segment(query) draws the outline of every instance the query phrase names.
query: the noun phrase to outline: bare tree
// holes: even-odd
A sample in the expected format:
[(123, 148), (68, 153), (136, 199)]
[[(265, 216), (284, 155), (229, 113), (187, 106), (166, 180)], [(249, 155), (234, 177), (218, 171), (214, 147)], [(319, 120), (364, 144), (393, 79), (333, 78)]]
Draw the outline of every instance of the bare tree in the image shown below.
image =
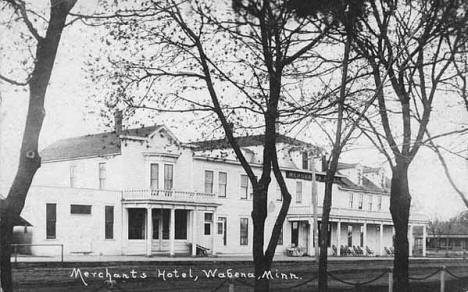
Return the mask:
[[(466, 13), (459, 10), (461, 1), (418, 1), (403, 3), (399, 1), (370, 1), (370, 20), (362, 21), (363, 31), (355, 35), (356, 48), (368, 61), (372, 69), (377, 96), (380, 121), (369, 122), (364, 132), (387, 159), (392, 170), (390, 209), (395, 228), (395, 239), (394, 282), (396, 291), (409, 291), (408, 270), (409, 247), (407, 238), (411, 199), (408, 183), (408, 169), (423, 143), (433, 107), (442, 83), (452, 76), (450, 68), (454, 57), (463, 42), (462, 35), (457, 31), (466, 26)], [(382, 79), (383, 70), (388, 70), (390, 85), (386, 86)]]
[[(160, 112), (168, 111), (195, 112), (202, 113), (221, 129), (253, 186), (252, 218), (254, 227), (253, 244), (253, 254), (256, 278), (255, 291), (265, 291), (269, 289), (269, 279), (260, 276), (270, 269), (280, 233), (288, 211), (291, 199), (278, 162), (276, 142), (278, 126), (301, 120), (294, 112), (299, 107), (310, 109), (310, 112), (327, 107), (323, 101), (329, 97), (328, 91), (312, 94), (305, 99), (299, 98), (299, 84), (306, 77), (311, 78), (333, 69), (321, 62), (304, 62), (313, 57), (312, 51), (324, 41), (329, 27), (327, 21), (298, 20), (284, 5), (283, 1), (234, 1), (232, 8), (213, 1), (155, 1), (145, 7), (152, 7), (157, 16), (153, 18), (120, 21), (108, 26), (113, 27), (111, 45), (118, 44), (129, 47), (130, 57), (123, 60), (109, 60), (115, 70), (111, 75), (110, 83), (115, 85), (107, 102), (114, 106), (119, 102), (132, 109), (151, 109)], [(257, 177), (237, 141), (236, 134), (253, 130), (264, 134), (261, 175)], [(267, 216), (268, 191), (272, 172), (280, 187), (283, 200), (268, 242), (265, 242), (265, 223)], [(136, 51), (130, 48), (137, 39)], [(317, 89), (317, 84), (311, 84), (310, 87)], [(162, 84), (171, 84), (166, 89)]]
[[(50, 0), (50, 15), (44, 37), (34, 25), (31, 19), (30, 11), (26, 3), (20, 0), (3, 0), (2, 5), (16, 18), (20, 19), (36, 42), (36, 50), (34, 54), (33, 70), (25, 81), (17, 81), (10, 77), (0, 74), (0, 79), (12, 85), (27, 85), (29, 89), (29, 104), (25, 127), (20, 152), (19, 167), (6, 199), (0, 200), (0, 253), (1, 287), (5, 292), (13, 291), (10, 257), (11, 253), (10, 245), (13, 231), (13, 224), (18, 218), (24, 206), (25, 200), (33, 178), (41, 164), (41, 160), (38, 151), (38, 141), (44, 116), (44, 102), (62, 32), (66, 24), (66, 19), (70, 11), (74, 6), (77, 0)], [(8, 13), (6, 10), (1, 12)]]

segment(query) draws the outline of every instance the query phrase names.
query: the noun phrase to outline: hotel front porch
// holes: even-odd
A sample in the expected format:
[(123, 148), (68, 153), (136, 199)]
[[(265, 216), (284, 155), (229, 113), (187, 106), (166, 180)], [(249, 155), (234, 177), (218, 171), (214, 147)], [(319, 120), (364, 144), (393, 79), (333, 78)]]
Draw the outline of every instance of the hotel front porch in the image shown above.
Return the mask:
[[(356, 247), (361, 249), (364, 256), (387, 256), (389, 251), (394, 247), (393, 243), (395, 231), (391, 217), (383, 212), (374, 212), (365, 216), (355, 216), (358, 214), (351, 214), (352, 216), (346, 213), (356, 213), (360, 210), (351, 210), (340, 208), (332, 208), (328, 230), (328, 255), (343, 256), (342, 251), (351, 248)], [(320, 240), (321, 213), (317, 215), (318, 225), (315, 240), (313, 231), (314, 221), (314, 217), (306, 212), (311, 208), (293, 208), (287, 217), (291, 230), (291, 240), (290, 245), (293, 247), (301, 247), (306, 250), (306, 254), (310, 256), (314, 256), (316, 252), (316, 245)], [(408, 233), (409, 247), (409, 256), (418, 255), (426, 256), (426, 224), (420, 220), (410, 220)]]
[(126, 255), (165, 255), (174, 256), (176, 253), (195, 256), (197, 252), (197, 246), (208, 249), (210, 254), (216, 255), (216, 241), (218, 236), (215, 229), (216, 225), (215, 221), (218, 204), (214, 202), (214, 195), (210, 194), (187, 192), (180, 192), (172, 190), (146, 190), (123, 192), (122, 207), (123, 212), (122, 237), (122, 253)]

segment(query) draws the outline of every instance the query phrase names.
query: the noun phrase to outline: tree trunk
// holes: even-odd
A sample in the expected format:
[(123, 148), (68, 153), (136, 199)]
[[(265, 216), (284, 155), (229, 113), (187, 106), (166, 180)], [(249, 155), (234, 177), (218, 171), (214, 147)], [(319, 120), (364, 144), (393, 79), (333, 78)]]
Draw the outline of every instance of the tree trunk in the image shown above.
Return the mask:
[(267, 188), (263, 187), (259, 182), (258, 187), (254, 188), (253, 201), (253, 210), (251, 215), (253, 223), (253, 255), (255, 271), (255, 291), (269, 291), (269, 280), (261, 277), (261, 276), (267, 268), (266, 258), (264, 252), (264, 236), (265, 222), (267, 214)]
[(409, 275), (408, 271), (409, 267), (409, 258), (408, 227), (411, 198), (408, 185), (408, 164), (401, 163), (396, 165), (393, 169), (392, 174), (390, 206), (390, 210), (394, 224), (395, 230), (395, 234), (394, 277), (394, 291), (405, 292), (409, 292)]
[(10, 245), (12, 237), (14, 223), (19, 218), (25, 203), (26, 197), (35, 174), (41, 165), (41, 161), (38, 150), (38, 141), (45, 113), (44, 107), (44, 103), (46, 92), (49, 82), (62, 32), (65, 26), (65, 22), (69, 12), (75, 4), (77, 0), (51, 0), (50, 17), (45, 37), (37, 36), (38, 40), (36, 51), (36, 56), (35, 65), (29, 81), (29, 103), (28, 110), (19, 159), (18, 169), (15, 177), (6, 199), (0, 200), (0, 274), (1, 284), (4, 292), (12, 292), (13, 288), (10, 259), (11, 253)]
[(325, 180), (325, 190), (323, 204), (323, 209), (321, 225), (320, 231), (320, 240), (319, 244), (320, 246), (318, 283), (320, 292), (326, 292), (328, 288), (327, 266), (328, 246), (328, 233), (329, 217), (331, 209), (332, 197), (333, 175), (331, 176), (327, 173)]

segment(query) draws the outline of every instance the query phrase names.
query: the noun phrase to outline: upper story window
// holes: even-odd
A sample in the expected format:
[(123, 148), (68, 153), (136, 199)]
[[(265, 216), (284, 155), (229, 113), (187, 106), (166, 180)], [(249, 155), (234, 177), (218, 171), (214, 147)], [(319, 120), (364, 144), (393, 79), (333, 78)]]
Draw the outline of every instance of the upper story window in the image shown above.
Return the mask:
[(302, 169), (309, 169), (309, 160), (308, 153), (306, 152), (302, 152)]
[(114, 237), (114, 231), (113, 233), (114, 227), (114, 206), (105, 206), (105, 239), (113, 239)]
[(106, 164), (105, 162), (101, 162), (100, 164), (99, 162), (99, 189), (103, 189), (105, 188), (106, 176)]
[(227, 173), (225, 172), (219, 172), (218, 177), (218, 196), (221, 197), (226, 197), (227, 189)]
[(173, 165), (171, 164), (165, 164), (164, 167), (164, 188), (165, 190), (169, 190), (173, 189)]
[(302, 203), (302, 183), (301, 181), (297, 181), (296, 184), (296, 203)]
[(240, 189), (241, 193), (241, 199), (247, 199), (248, 197), (248, 176), (246, 175), (241, 175)]
[(372, 195), (368, 195), (368, 210), (371, 211), (372, 211), (373, 207), (373, 197)]
[(76, 187), (77, 171), (77, 167), (76, 165), (72, 165), (71, 167), (70, 165), (70, 187)]
[(378, 201), (377, 208), (379, 211), (382, 210), (382, 197), (381, 194), (378, 198)]
[(361, 209), (362, 211), (363, 207), (363, 194), (359, 194), (358, 207), (358, 209)]
[(159, 164), (155, 163), (151, 163), (150, 166), (150, 188), (153, 189), (158, 189), (159, 187)]
[(209, 194), (213, 193), (213, 179), (214, 175), (213, 171), (205, 170), (205, 183), (204, 192)]
[(349, 203), (348, 207), (350, 208), (354, 208), (353, 207), (354, 194), (353, 193), (349, 193)]

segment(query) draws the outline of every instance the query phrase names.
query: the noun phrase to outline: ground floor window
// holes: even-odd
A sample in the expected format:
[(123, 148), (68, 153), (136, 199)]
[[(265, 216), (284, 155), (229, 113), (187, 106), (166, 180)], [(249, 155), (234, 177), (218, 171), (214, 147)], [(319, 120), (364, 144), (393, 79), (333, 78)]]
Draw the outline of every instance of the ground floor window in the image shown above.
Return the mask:
[(204, 235), (211, 235), (211, 230), (213, 222), (213, 213), (204, 213)]
[(114, 207), (112, 206), (105, 206), (105, 239), (113, 239), (114, 219)]
[(223, 236), (223, 245), (226, 246), (227, 244), (227, 218), (225, 217), (218, 217), (218, 234)]
[(49, 239), (55, 239), (56, 237), (56, 204), (46, 204), (46, 238)]
[(248, 218), (240, 218), (240, 245), (248, 245)]
[(361, 226), (360, 231), (360, 246), (363, 247), (364, 247), (364, 226)]
[(129, 208), (128, 211), (128, 239), (145, 239), (145, 233), (146, 213), (146, 209), (140, 208)]
[(281, 227), (279, 236), (278, 238), (277, 245), (283, 245), (283, 227), (282, 229)]

